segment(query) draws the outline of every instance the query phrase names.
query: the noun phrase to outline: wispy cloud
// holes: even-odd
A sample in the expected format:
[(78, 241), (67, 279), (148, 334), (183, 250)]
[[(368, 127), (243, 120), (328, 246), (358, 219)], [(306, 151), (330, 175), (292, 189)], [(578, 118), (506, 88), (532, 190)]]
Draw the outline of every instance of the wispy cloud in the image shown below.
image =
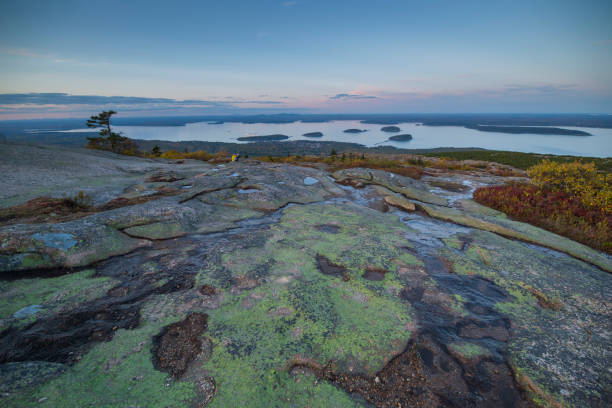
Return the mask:
[(72, 58), (67, 58), (52, 54), (41, 53), (25, 48), (12, 48), (0, 47), (0, 54), (28, 58), (41, 59), (60, 64), (69, 64), (83, 66), (96, 66), (109, 65), (109, 62), (101, 61), (91, 62), (93, 61), (84, 61)]
[(569, 91), (577, 89), (578, 85), (576, 84), (544, 84), (536, 85), (514, 84), (509, 84), (499, 91), (503, 92), (532, 93), (543, 93), (547, 94), (552, 93), (557, 93), (565, 91)]
[(266, 105), (275, 104), (283, 104), (283, 101), (271, 100), (256, 100), (236, 98), (232, 98), (227, 101), (187, 99), (189, 100), (179, 100), (167, 98), (152, 98), (142, 97), (120, 96), (82, 95), (72, 95), (65, 93), (23, 93), (19, 94), (0, 94), (0, 105), (17, 105), (21, 106), (26, 105), (155, 105), (178, 106), (224, 106), (236, 104), (262, 104)]
[(378, 97), (376, 96), (357, 94), (340, 93), (333, 96), (329, 97), (330, 100), (348, 100), (367, 99), (378, 99)]
[(285, 7), (292, 7), (299, 4), (301, 2), (297, 1), (285, 1), (281, 4)]

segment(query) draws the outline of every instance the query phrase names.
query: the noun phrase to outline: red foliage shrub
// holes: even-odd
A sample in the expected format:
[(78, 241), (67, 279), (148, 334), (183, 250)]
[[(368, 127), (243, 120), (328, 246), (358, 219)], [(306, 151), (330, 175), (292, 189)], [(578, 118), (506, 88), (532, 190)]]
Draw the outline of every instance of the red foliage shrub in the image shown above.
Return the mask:
[(582, 202), (580, 197), (561, 191), (553, 191), (542, 189), (536, 186), (524, 184), (509, 185), (480, 188), (474, 192), (474, 200), (482, 204), (503, 212), (517, 220), (529, 223), (603, 251), (612, 254), (612, 209), (589, 206)]

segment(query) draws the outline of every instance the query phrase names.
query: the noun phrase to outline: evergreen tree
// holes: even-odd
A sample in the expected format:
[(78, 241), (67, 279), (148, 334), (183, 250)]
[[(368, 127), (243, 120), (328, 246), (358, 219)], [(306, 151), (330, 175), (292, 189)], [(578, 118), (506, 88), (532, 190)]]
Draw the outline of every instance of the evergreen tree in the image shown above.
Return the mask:
[(152, 149), (150, 153), (152, 157), (157, 157), (161, 156), (161, 151), (158, 145), (155, 145)]
[[(122, 149), (122, 143), (129, 139), (120, 135), (122, 134), (113, 132), (110, 123), (111, 116), (117, 113), (111, 110), (109, 111), (104, 111), (95, 116), (91, 116), (89, 120), (87, 120), (87, 126), (90, 128), (100, 128), (100, 137), (94, 138), (87, 138), (89, 141), (89, 147), (106, 150), (110, 150), (116, 153), (121, 153)], [(107, 145), (110, 145), (110, 149), (107, 149)]]

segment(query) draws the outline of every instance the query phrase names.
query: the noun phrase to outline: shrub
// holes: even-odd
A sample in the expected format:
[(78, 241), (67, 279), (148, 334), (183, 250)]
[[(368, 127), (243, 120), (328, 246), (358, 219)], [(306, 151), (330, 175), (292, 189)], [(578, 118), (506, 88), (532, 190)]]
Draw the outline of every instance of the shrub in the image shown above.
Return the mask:
[(531, 184), (518, 184), (480, 188), (473, 193), (475, 201), (501, 211), (518, 220), (533, 224), (583, 243), (597, 249), (612, 253), (612, 176), (608, 173), (598, 173), (593, 163), (559, 163), (544, 161), (528, 170)]
[(612, 174), (608, 173), (599, 173), (596, 168), (594, 163), (582, 163), (578, 162), (566, 163), (558, 163), (545, 160), (527, 170), (531, 183), (545, 190), (556, 192), (564, 192), (579, 197), (583, 204), (595, 208), (609, 208), (612, 204)]
[(206, 161), (220, 157), (219, 153), (215, 154), (211, 154), (201, 150), (196, 151), (192, 152), (179, 152), (175, 150), (170, 150), (163, 153), (161, 153), (159, 157), (166, 159), (192, 159)]

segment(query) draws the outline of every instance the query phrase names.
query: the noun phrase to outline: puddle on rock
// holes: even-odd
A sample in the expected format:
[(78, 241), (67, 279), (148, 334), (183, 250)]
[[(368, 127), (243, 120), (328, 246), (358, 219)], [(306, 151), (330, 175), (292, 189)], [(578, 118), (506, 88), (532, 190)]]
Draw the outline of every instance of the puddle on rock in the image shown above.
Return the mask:
[(313, 185), (319, 183), (319, 181), (315, 178), (308, 176), (305, 179), (304, 177), (303, 183), (306, 185)]
[(42, 307), (43, 306), (35, 304), (37, 305), (31, 305), (23, 308), (19, 310), (13, 314), (13, 318), (19, 319), (24, 317), (38, 313), (41, 309)]

